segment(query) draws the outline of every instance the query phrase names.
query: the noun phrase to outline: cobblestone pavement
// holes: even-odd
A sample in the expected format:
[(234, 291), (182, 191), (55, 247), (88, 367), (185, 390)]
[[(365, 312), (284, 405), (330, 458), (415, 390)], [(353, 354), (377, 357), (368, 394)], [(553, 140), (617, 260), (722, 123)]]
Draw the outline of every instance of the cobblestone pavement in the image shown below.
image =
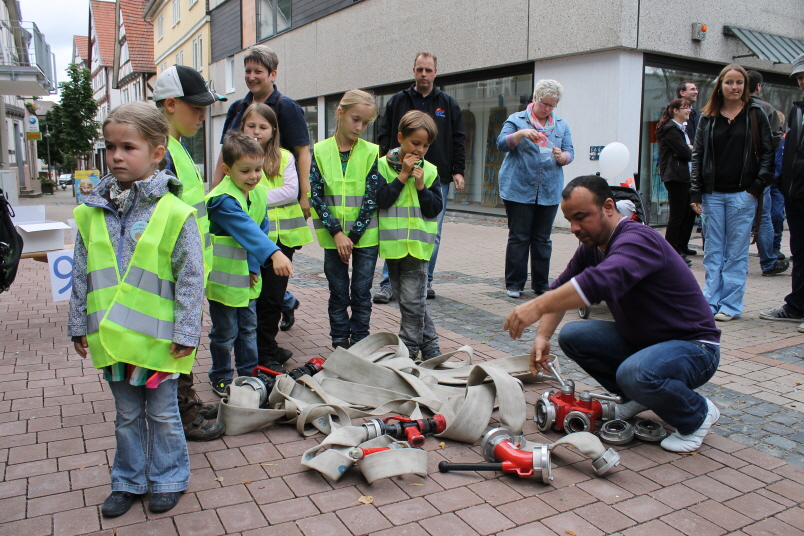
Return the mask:
[[(336, 483), (302, 468), (298, 455), (324, 437), (302, 438), (293, 428), (280, 426), (206, 443), (190, 443), (192, 473), (190, 486), (173, 512), (157, 515), (147, 511), (147, 497), (119, 519), (103, 519), (98, 506), (109, 493), (109, 469), (114, 453), (114, 404), (107, 385), (89, 362), (76, 355), (66, 335), (67, 303), (51, 303), (45, 264), (24, 260), (13, 291), (0, 295), (0, 535), (242, 535), (460, 535), (464, 534), (549, 535), (804, 535), (804, 436), (802, 424), (804, 405), (804, 339), (793, 324), (760, 321), (758, 311), (778, 307), (790, 284), (789, 275), (761, 278), (758, 263), (752, 259), (744, 317), (724, 325), (721, 367), (711, 382), (700, 390), (721, 407), (722, 418), (696, 454), (683, 456), (663, 451), (658, 445), (636, 442), (618, 448), (623, 461), (611, 474), (595, 479), (588, 460), (565, 448), (554, 451), (554, 479), (550, 485), (495, 473), (438, 473), (438, 461), (481, 461), (478, 446), (446, 441), (444, 449), (428, 438), (430, 473), (426, 478), (411, 476), (380, 480), (370, 485), (353, 470)], [(437, 299), (428, 301), (445, 352), (470, 343), (481, 360), (529, 352), (532, 330), (520, 341), (511, 341), (502, 330), (504, 316), (520, 301), (507, 298), (501, 278), (506, 234), (504, 224), (492, 218), (450, 218), (446, 224), (435, 285)], [(294, 329), (280, 335), (280, 344), (294, 351), (293, 364), (330, 352), (321, 249), (311, 244), (293, 258), (297, 275), (290, 286), (302, 303)], [(206, 326), (195, 370), (196, 386), (204, 401), (217, 400), (205, 378), (210, 364)], [(570, 234), (555, 232), (552, 276), (558, 274), (578, 244)], [(397, 331), (398, 311), (394, 304), (374, 307), (372, 331)], [(537, 397), (552, 384), (532, 384), (525, 386), (530, 418)], [(584, 388), (595, 384), (564, 358), (563, 369)], [(529, 440), (556, 440), (557, 433), (539, 434), (529, 418), (524, 429)], [(63, 220), (69, 217), (69, 205), (48, 206), (48, 217)], [(605, 306), (594, 306), (592, 319), (610, 319)], [(693, 272), (702, 282), (700, 255), (693, 261)], [(373, 496), (373, 504), (358, 504), (361, 495)], [(572, 311), (564, 321), (581, 320)], [(45, 203), (65, 202), (57, 196)]]

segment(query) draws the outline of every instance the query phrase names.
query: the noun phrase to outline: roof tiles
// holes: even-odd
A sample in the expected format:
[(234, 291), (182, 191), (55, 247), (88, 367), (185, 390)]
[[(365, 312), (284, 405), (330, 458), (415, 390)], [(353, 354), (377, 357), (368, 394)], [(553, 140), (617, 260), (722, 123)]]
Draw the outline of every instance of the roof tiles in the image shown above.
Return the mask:
[(116, 16), (115, 9), (115, 2), (111, 2), (99, 0), (90, 0), (90, 8), (92, 16), (94, 20), (95, 33), (98, 37), (100, 54), (100, 65), (112, 67), (114, 63), (115, 35), (116, 35), (115, 20)]
[(123, 21), (129, 53), (133, 71), (155, 72), (154, 53), (154, 35), (152, 26), (142, 18), (148, 0), (120, 0), (119, 4)]

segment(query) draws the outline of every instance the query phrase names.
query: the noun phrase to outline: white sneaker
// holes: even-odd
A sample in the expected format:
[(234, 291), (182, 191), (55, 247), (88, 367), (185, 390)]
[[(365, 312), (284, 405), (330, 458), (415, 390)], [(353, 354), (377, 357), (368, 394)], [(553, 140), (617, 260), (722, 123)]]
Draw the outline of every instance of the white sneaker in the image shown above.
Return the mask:
[(626, 403), (615, 405), (615, 419), (629, 420), (638, 414), (649, 409), (649, 408), (632, 400)]
[(707, 399), (708, 412), (700, 428), (688, 435), (679, 434), (677, 430), (671, 434), (660, 443), (661, 447), (668, 451), (677, 452), (692, 452), (697, 450), (701, 445), (711, 426), (717, 422), (720, 416), (719, 409), (709, 400)]
[(797, 331), (801, 333), (804, 333), (804, 322), (803, 322), (798, 326)]
[(723, 312), (719, 312), (713, 316), (716, 321), (721, 321), (725, 322), (733, 320), (734, 317), (730, 315)]
[(507, 295), (512, 298), (520, 298), (521, 292), (518, 290), (512, 289), (508, 289), (507, 291)]

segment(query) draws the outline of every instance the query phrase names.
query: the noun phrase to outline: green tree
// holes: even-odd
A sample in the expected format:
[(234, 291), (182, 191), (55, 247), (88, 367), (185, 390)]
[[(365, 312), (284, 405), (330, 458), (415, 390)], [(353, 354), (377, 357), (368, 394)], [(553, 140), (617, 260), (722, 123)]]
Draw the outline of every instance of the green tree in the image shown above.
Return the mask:
[[(42, 139), (38, 141), (37, 153), (41, 159), (60, 173), (72, 173), (75, 167), (75, 159), (71, 156), (64, 153), (62, 144), (60, 139), (61, 109), (60, 104), (55, 104), (40, 121), (40, 130), (42, 134)], [(46, 131), (50, 133), (49, 140), (44, 137)], [(50, 159), (47, 158), (49, 153)]]
[[(88, 155), (94, 148), (94, 142), (98, 137), (99, 124), (95, 119), (99, 104), (93, 98), (90, 71), (73, 63), (67, 69), (69, 81), (60, 83), (60, 103), (45, 115), (45, 122), (50, 130), (51, 165), (60, 166), (64, 172), (72, 172), (76, 167), (77, 158)], [(39, 140), (39, 154), (47, 154), (46, 140)]]

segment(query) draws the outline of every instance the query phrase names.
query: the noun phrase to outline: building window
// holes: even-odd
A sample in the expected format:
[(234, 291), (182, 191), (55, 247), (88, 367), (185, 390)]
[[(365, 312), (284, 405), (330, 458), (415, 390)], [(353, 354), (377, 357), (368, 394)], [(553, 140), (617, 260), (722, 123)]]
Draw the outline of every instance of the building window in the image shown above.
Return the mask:
[(134, 101), (138, 101), (142, 100), (141, 91), (141, 89), (139, 83), (137, 83), (133, 86), (134, 92)]
[(173, 26), (174, 26), (180, 22), (180, 11), (181, 9), (180, 4), (180, 0), (173, 0), (172, 4), (173, 12)]
[(164, 18), (163, 14), (160, 14), (157, 20), (157, 39), (158, 41), (162, 39), (164, 35)]
[(125, 88), (122, 92), (122, 103), (127, 103), (131, 101), (129, 99), (130, 95), (129, 88)]
[(203, 68), (202, 38), (200, 34), (197, 38), (193, 39), (192, 45), (193, 53), (193, 68), (200, 72)]
[(234, 83), (235, 76), (234, 72), (235, 68), (235, 62), (233, 56), (225, 59), (225, 84), (226, 88), (225, 90), (227, 94), (235, 92), (235, 81)]
[(121, 65), (124, 64), (129, 61), (129, 52), (127, 44), (127, 42), (124, 42), (121, 48), (121, 57), (120, 61)]
[(167, 68), (167, 62), (163, 62), (163, 63), (160, 68), (160, 72), (164, 72)]
[(190, 9), (196, 4), (198, 0), (190, 0), (190, 4), (189, 7)]
[(183, 50), (180, 50), (175, 56), (175, 64), (178, 65), (184, 65)]
[(291, 0), (257, 0), (257, 40), (260, 41), (290, 29), (291, 25)]

